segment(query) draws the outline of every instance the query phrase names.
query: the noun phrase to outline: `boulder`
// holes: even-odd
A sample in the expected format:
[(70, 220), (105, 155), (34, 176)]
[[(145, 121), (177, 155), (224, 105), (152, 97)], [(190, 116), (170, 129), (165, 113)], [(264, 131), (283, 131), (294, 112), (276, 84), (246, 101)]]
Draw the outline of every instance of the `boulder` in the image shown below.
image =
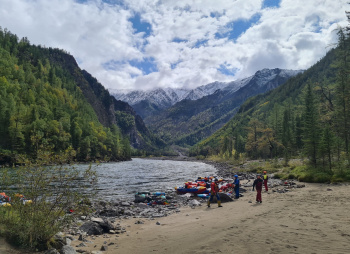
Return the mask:
[(105, 233), (109, 233), (110, 230), (115, 230), (115, 228), (113, 224), (109, 221), (107, 220), (105, 220), (100, 223), (98, 223), (102, 228)]
[(90, 221), (85, 223), (79, 228), (82, 231), (86, 232), (89, 235), (102, 235), (104, 231), (102, 227), (97, 223), (95, 222)]
[(63, 246), (60, 252), (60, 254), (77, 254), (77, 253), (73, 247), (71, 246), (66, 245), (64, 246)]

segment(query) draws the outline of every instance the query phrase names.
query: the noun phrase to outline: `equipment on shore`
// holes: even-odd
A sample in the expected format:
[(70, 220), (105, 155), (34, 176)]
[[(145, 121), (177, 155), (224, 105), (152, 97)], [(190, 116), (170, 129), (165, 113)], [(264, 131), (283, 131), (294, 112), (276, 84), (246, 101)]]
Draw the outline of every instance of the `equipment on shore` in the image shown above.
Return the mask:
[(175, 187), (175, 191), (176, 190), (178, 194), (184, 194), (189, 193), (200, 194), (209, 193), (209, 189), (208, 191), (206, 187), (205, 187), (202, 186), (198, 187), (193, 187), (189, 188), (183, 187)]

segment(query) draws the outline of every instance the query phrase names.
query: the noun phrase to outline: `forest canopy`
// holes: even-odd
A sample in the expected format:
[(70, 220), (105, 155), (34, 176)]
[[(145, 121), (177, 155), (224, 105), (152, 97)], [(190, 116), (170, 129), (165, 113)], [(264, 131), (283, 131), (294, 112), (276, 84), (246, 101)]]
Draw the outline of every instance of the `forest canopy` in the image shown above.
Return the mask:
[(58, 154), (68, 151), (73, 154), (75, 159), (80, 161), (103, 160), (130, 160), (131, 150), (128, 138), (122, 135), (120, 128), (116, 125), (106, 127), (101, 124), (92, 106), (88, 103), (81, 90), (77, 85), (74, 77), (67, 66), (61, 66), (60, 61), (68, 54), (62, 50), (31, 45), (27, 38), (20, 39), (9, 31), (0, 27), (0, 163), (12, 163), (17, 154), (25, 154), (34, 159), (40, 149), (48, 149)]

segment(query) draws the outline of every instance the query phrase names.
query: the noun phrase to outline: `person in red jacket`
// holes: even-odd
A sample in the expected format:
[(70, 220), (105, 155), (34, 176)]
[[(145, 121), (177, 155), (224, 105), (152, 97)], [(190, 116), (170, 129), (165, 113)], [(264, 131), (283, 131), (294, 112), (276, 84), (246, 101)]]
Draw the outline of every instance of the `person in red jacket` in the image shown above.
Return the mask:
[(267, 183), (268, 181), (268, 176), (266, 171), (262, 172), (264, 173), (263, 177), (265, 190), (267, 193), (268, 189)]
[(211, 189), (210, 200), (209, 198), (207, 206), (210, 207), (210, 203), (213, 199), (215, 195), (217, 198), (218, 207), (222, 207), (221, 204), (221, 202), (219, 194), (218, 180), (216, 177), (214, 181), (212, 181), (211, 185)]
[(255, 187), (257, 192), (256, 198), (256, 202), (261, 203), (262, 203), (262, 199), (261, 192), (262, 192), (263, 180), (262, 180), (260, 175), (258, 174), (256, 179), (253, 184), (253, 192)]

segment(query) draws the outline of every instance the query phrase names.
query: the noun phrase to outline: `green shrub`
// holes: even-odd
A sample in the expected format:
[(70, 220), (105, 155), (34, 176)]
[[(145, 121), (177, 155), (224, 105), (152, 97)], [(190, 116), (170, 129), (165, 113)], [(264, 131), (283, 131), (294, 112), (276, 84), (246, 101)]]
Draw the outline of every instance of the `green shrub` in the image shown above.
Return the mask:
[(332, 177), (333, 176), (327, 173), (316, 173), (314, 176), (313, 182), (318, 183), (324, 183), (331, 182)]
[[(86, 170), (80, 171), (71, 165), (65, 167), (66, 155), (60, 157), (47, 153), (39, 153), (37, 162), (33, 163), (27, 160), (23, 159), (25, 166), (6, 171), (0, 171), (0, 187), (7, 189), (14, 189), (19, 193), (23, 194), (28, 199), (32, 200), (32, 203), (24, 205), (18, 196), (17, 198), (15, 193), (6, 193), (12, 197), (11, 207), (5, 207), (0, 210), (0, 224), (6, 225), (2, 230), (2, 234), (9, 240), (16, 245), (31, 249), (43, 250), (47, 248), (51, 238), (58, 232), (70, 224), (73, 218), (73, 214), (68, 213), (70, 209), (74, 210), (74, 214), (86, 213), (89, 196), (81, 185), (88, 185), (96, 180), (96, 174), (90, 167)], [(84, 183), (79, 184), (76, 179), (84, 179)]]

